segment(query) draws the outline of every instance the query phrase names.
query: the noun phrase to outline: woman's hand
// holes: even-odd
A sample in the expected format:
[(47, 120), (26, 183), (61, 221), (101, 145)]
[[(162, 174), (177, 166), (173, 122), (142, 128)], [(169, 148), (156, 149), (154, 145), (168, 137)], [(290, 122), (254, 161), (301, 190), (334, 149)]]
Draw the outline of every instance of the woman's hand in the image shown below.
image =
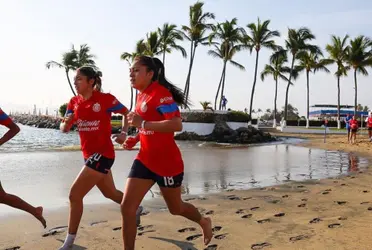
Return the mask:
[(129, 125), (139, 128), (141, 127), (143, 119), (141, 116), (136, 113), (132, 112), (130, 112), (127, 116)]
[(123, 145), (123, 148), (129, 150), (131, 150), (138, 142), (138, 138), (136, 137), (130, 137), (126, 139)]
[(114, 139), (116, 143), (120, 144), (121, 145), (125, 142), (127, 137), (126, 133), (119, 133), (121, 134), (116, 134), (112, 136), (112, 139)]

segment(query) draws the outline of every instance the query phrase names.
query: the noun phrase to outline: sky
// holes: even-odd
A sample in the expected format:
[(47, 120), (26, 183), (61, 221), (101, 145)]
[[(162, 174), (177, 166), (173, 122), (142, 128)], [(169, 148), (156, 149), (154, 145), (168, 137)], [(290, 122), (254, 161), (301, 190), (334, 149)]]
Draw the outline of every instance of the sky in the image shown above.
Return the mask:
[[(51, 60), (60, 61), (62, 53), (68, 51), (72, 45), (88, 44), (96, 58), (96, 62), (103, 73), (103, 85), (104, 91), (113, 93), (124, 105), (130, 105), (129, 64), (119, 59), (122, 52), (132, 52), (137, 41), (167, 22), (173, 23), (179, 26), (188, 24), (189, 5), (195, 4), (196, 0), (156, 0), (129, 1), (125, 0), (82, 0), (78, 1), (68, 0), (0, 0), (0, 87), (0, 106), (5, 112), (32, 110), (34, 104), (44, 111), (47, 106), (50, 112), (69, 100), (72, 94), (66, 80), (64, 70), (56, 68), (46, 70), (45, 63)], [(216, 14), (216, 22), (222, 22), (237, 17), (239, 26), (246, 28), (247, 24), (257, 21), (258, 16), (261, 20), (271, 19), (270, 28), (280, 31), (282, 36), (276, 40), (279, 45), (283, 45), (289, 28), (309, 27), (316, 36), (314, 43), (324, 49), (326, 44), (330, 42), (330, 35), (334, 34), (343, 37), (346, 33), (353, 37), (360, 35), (372, 36), (372, 1), (361, 0), (357, 2), (341, 0), (315, 0), (311, 1), (287, 0), (276, 1), (268, 0), (255, 1), (247, 0), (205, 0), (204, 10)], [(206, 54), (211, 47), (197, 47), (191, 79), (190, 97), (195, 109), (201, 109), (200, 101), (209, 101), (213, 103), (222, 69), (222, 62)], [(234, 60), (245, 66), (246, 70), (242, 71), (231, 65), (227, 66), (225, 94), (228, 100), (228, 108), (239, 110), (249, 108), (250, 96), (253, 80), (255, 57), (246, 50), (236, 55)], [(337, 82), (334, 76), (335, 66), (329, 66), (331, 74), (319, 73), (310, 76), (310, 104), (337, 104)], [(172, 83), (184, 89), (189, 60), (184, 58), (176, 51), (166, 56), (166, 69), (167, 77)], [(270, 77), (263, 81), (257, 80), (253, 109), (273, 109), (274, 91), (274, 82)], [(289, 92), (289, 102), (297, 108), (302, 116), (306, 111), (306, 78), (303, 73)], [(372, 79), (358, 74), (358, 103), (372, 107), (371, 89)], [(355, 87), (351, 71), (349, 76), (341, 80), (341, 104), (353, 105)], [(262, 71), (269, 58), (271, 52), (263, 48), (260, 55), (258, 72)], [(284, 106), (286, 82), (279, 82), (278, 107)], [(188, 52), (190, 43), (185, 41), (180, 43)]]

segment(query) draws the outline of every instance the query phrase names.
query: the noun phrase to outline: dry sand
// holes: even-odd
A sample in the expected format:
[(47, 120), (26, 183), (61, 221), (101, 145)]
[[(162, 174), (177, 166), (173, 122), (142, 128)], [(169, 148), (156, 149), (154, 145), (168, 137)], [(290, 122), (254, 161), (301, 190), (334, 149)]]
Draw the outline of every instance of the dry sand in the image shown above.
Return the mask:
[[(357, 171), (348, 176), (309, 182), (293, 182), (282, 185), (253, 190), (224, 192), (217, 195), (209, 195), (204, 198), (197, 197), (189, 201), (198, 207), (203, 214), (207, 214), (213, 219), (214, 237), (208, 248), (202, 245), (201, 232), (197, 225), (182, 218), (173, 216), (166, 211), (152, 210), (142, 217), (142, 224), (138, 231), (136, 249), (188, 249), (192, 250), (199, 249), (243, 250), (248, 249), (372, 249), (369, 245), (372, 240), (371, 228), (372, 218), (372, 171), (368, 170), (363, 173)], [(86, 207), (76, 243), (75, 249), (122, 249), (121, 234), (120, 230), (114, 230), (121, 225), (119, 205), (100, 205)], [(45, 232), (31, 216), (24, 215), (0, 219), (0, 249), (26, 249), (31, 250), (58, 249), (65, 237), (65, 228), (58, 230), (50, 229), (53, 235), (42, 237)], [(323, 143), (323, 137), (318, 135), (305, 135), (311, 139), (302, 145), (312, 147), (353, 152), (368, 156), (371, 152), (372, 144), (365, 139), (360, 140), (355, 146), (345, 143), (345, 136), (331, 136), (327, 138), (327, 143)], [(67, 225), (67, 208), (45, 214), (50, 228)], [(92, 226), (92, 222), (100, 222)], [(22, 248), (10, 248), (18, 246)]]

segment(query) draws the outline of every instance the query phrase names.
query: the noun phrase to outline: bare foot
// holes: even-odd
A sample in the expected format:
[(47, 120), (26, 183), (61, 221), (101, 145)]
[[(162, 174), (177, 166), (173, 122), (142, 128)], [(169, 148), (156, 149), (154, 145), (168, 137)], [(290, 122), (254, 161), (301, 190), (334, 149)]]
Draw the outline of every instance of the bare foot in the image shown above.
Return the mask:
[(34, 214), (35, 218), (36, 218), (41, 222), (44, 228), (46, 228), (47, 224), (46, 226), (46, 221), (43, 216), (43, 207), (37, 207), (36, 209), (35, 216)]
[(201, 220), (200, 225), (202, 227), (204, 242), (205, 245), (208, 245), (210, 242), (213, 236), (212, 227), (212, 222), (210, 218), (209, 217), (205, 217)]

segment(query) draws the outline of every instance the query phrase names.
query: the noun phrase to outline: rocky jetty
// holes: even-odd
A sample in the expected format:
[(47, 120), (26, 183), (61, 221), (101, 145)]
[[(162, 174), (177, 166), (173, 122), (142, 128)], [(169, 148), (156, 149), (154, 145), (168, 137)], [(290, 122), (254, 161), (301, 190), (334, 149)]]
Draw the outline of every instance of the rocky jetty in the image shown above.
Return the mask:
[(223, 143), (242, 144), (247, 144), (269, 142), (276, 141), (276, 138), (272, 136), (268, 133), (266, 133), (251, 126), (246, 127), (242, 127), (235, 130), (231, 129), (223, 119), (216, 120), (214, 129), (212, 133), (208, 135), (199, 135), (195, 133), (191, 132), (183, 132), (175, 136), (176, 140), (204, 141), (213, 142)]

